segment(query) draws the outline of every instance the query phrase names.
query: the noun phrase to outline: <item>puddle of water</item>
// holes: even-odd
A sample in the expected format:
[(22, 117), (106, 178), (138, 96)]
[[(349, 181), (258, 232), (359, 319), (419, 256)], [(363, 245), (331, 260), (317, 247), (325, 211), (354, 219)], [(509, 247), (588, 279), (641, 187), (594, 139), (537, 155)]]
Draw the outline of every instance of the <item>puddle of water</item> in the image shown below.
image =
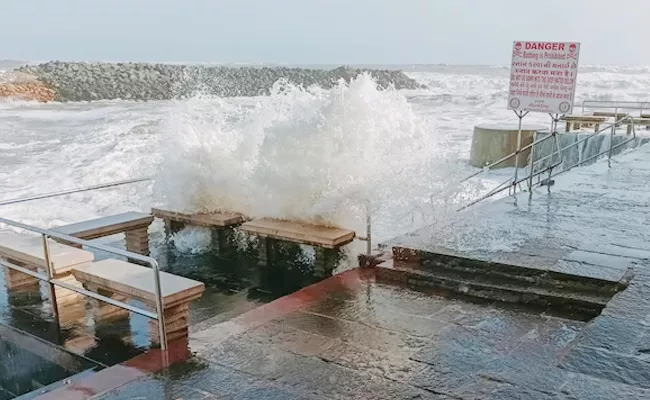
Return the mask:
[(102, 368), (89, 360), (83, 359), (47, 343), (18, 332), (14, 332), (5, 326), (0, 332), (0, 400), (9, 400), (31, 392), (35, 394), (50, 390), (59, 385), (61, 381), (78, 374), (85, 373)]

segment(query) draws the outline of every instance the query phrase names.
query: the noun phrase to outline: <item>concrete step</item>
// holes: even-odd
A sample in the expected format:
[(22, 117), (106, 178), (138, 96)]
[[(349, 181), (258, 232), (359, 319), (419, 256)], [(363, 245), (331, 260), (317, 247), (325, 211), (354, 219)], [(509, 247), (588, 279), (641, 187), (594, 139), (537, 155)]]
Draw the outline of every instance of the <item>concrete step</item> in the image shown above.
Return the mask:
[[(483, 280), (524, 287), (534, 287), (544, 290), (577, 294), (604, 296), (610, 298), (626, 285), (621, 282), (565, 273), (554, 270), (550, 267), (542, 267), (531, 265), (524, 266), (473, 259), (442, 252), (438, 253), (419, 251), (414, 256), (414, 251), (406, 248), (394, 247), (393, 252), (396, 263), (407, 262), (410, 268), (437, 274), (452, 274), (469, 279), (478, 276)], [(410, 258), (403, 255), (410, 254)]]
[(433, 288), (444, 289), (471, 297), (509, 303), (525, 304), (559, 310), (567, 314), (579, 315), (578, 319), (588, 320), (598, 315), (610, 299), (611, 295), (595, 293), (573, 293), (562, 290), (535, 286), (535, 284), (523, 284), (519, 281), (506, 281), (494, 276), (479, 274), (470, 275), (466, 273), (459, 274), (449, 270), (427, 271), (413, 264), (395, 266), (391, 261), (380, 264), (376, 270), (377, 277), (381, 279), (398, 280), (415, 287)]

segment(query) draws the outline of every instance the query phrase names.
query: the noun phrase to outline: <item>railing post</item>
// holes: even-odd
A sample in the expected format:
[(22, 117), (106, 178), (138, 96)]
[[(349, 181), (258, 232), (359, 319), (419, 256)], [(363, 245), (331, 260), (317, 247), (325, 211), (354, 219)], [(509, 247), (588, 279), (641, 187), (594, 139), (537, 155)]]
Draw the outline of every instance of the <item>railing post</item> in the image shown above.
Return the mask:
[(148, 263), (151, 265), (154, 275), (154, 284), (156, 299), (156, 308), (158, 324), (158, 331), (160, 339), (161, 350), (167, 350), (167, 341), (165, 321), (164, 311), (164, 307), (161, 288), (159, 266), (155, 260), (152, 260)]
[(50, 253), (49, 244), (47, 240), (48, 238), (47, 234), (42, 234), (42, 242), (44, 251), (44, 255), (45, 267), (48, 280), (48, 286), (50, 294), (51, 304), (53, 316), (58, 325), (59, 322), (59, 315), (55, 284), (51, 282), (55, 275), (52, 263), (50, 259)]
[(366, 245), (366, 249), (367, 255), (370, 255), (372, 251), (372, 247), (371, 220), (371, 211), (370, 202), (368, 199), (366, 202), (366, 240), (367, 238)]

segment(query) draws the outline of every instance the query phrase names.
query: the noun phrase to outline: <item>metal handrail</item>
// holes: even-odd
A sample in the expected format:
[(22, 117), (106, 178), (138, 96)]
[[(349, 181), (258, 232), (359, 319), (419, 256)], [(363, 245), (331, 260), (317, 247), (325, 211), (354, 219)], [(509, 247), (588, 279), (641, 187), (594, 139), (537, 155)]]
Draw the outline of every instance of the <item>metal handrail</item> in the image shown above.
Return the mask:
[(582, 113), (584, 114), (586, 108), (614, 109), (639, 110), (641, 113), (645, 110), (650, 110), (650, 102), (640, 101), (618, 101), (596, 100), (584, 100), (582, 103)]
[[(562, 156), (562, 151), (571, 147), (576, 146), (581, 143), (598, 134), (610, 129), (612, 133), (612, 140), (610, 140), (610, 145), (608, 149), (593, 156), (560, 172), (561, 173), (565, 172), (575, 167), (583, 164), (606, 153), (611, 157), (612, 150), (628, 143), (636, 139), (636, 132), (634, 126), (634, 121), (635, 117), (631, 116), (626, 116), (615, 121), (609, 125), (570, 145), (558, 150), (560, 157), (559, 161), (550, 165), (538, 172), (534, 172), (534, 164), (553, 156), (555, 152), (550, 155), (537, 160), (530, 160), (530, 172), (529, 176), (518, 180), (514, 179), (511, 185), (506, 186), (496, 190), (495, 189), (473, 201), (459, 208), (455, 211), (460, 211), (472, 206), (509, 188), (527, 180), (532, 182), (532, 178), (540, 175), (550, 170), (549, 177), (560, 175), (557, 173), (552, 176), (552, 170), (563, 163)], [(632, 127), (633, 136), (627, 140), (614, 146), (613, 139), (616, 127), (627, 120), (631, 123)], [(552, 134), (538, 141), (534, 141), (529, 145), (526, 148), (542, 142), (557, 135), (557, 132), (553, 132)], [(525, 148), (522, 148), (503, 158), (500, 162), (504, 159), (512, 158), (521, 152)], [(462, 181), (464, 181), (483, 172), (480, 171)], [(539, 181), (537, 185), (543, 185)]]
[[(627, 116), (615, 121), (612, 124), (608, 125), (603, 128), (598, 130), (571, 144), (562, 148), (561, 147), (561, 152), (572, 147), (576, 146), (599, 134), (612, 129), (612, 127), (624, 123), (624, 121), (629, 119), (633, 122), (634, 117), (630, 116)], [(549, 158), (555, 154), (553, 153), (543, 157), (539, 159), (534, 161), (535, 163), (540, 162)], [(634, 135), (633, 140), (635, 137), (635, 133)], [(548, 136), (547, 138), (552, 136)], [(626, 141), (626, 143), (630, 141)]]
[(64, 190), (19, 198), (0, 201), (0, 206), (18, 203), (35, 200), (60, 196), (68, 194), (76, 193), (100, 189), (135, 183), (153, 180), (151, 177), (146, 177), (142, 178), (138, 178), (94, 185), (81, 188), (71, 189)]
[[(12, 263), (4, 259), (0, 259), (0, 265), (16, 270), (49, 283), (53, 312), (58, 320), (58, 313), (56, 297), (54, 290), (55, 285), (110, 304), (122, 308), (158, 321), (158, 330), (161, 349), (166, 350), (168, 346), (167, 341), (160, 278), (159, 264), (154, 258), (123, 250), (60, 233), (52, 230), (39, 228), (0, 217), (0, 223), (37, 233), (42, 236), (46, 271), (48, 275), (43, 275)], [(154, 274), (154, 282), (156, 309), (155, 313), (110, 298), (66, 283), (54, 278), (53, 266), (50, 261), (49, 238), (54, 238), (125, 257), (147, 263), (151, 266)]]

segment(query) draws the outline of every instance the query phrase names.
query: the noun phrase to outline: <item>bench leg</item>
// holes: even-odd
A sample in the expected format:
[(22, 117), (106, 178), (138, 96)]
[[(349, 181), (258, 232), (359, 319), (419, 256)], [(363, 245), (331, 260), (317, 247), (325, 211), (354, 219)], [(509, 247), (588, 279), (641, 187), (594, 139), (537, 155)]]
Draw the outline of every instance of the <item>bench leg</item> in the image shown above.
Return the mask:
[(266, 266), (271, 264), (273, 260), (274, 240), (270, 238), (262, 237), (258, 237), (258, 245), (257, 243), (258, 251), (258, 266)]
[(167, 219), (164, 220), (165, 236), (168, 237), (178, 232), (184, 228), (185, 224), (181, 222)]
[[(165, 309), (164, 312), (167, 341), (168, 343), (174, 340), (188, 337), (189, 309), (189, 303), (181, 303), (181, 304), (171, 307)], [(151, 341), (156, 344), (160, 343), (157, 320), (150, 320), (149, 325)]]
[(148, 228), (141, 228), (139, 229), (133, 230), (125, 232), (126, 248), (128, 251), (147, 256), (149, 255), (149, 243)]
[(335, 257), (334, 250), (324, 248), (320, 247), (316, 247), (314, 275), (319, 278), (330, 277), (335, 267)]
[[(121, 308), (93, 298), (89, 298), (89, 302), (92, 308), (93, 316), (96, 323), (109, 322), (124, 319), (129, 317), (129, 311), (125, 309)], [(126, 302), (127, 298), (125, 296), (119, 295), (93, 285), (84, 284), (87, 290), (91, 291), (118, 301)]]
[(595, 124), (594, 127), (594, 132), (598, 132), (600, 128), (600, 125), (599, 124)]
[(216, 228), (211, 231), (212, 243), (212, 247), (220, 254), (224, 254), (228, 252), (233, 248), (232, 244), (231, 231), (226, 228)]
[(628, 124), (627, 126), (627, 130), (626, 132), (628, 135), (632, 133), (632, 124)]
[[(57, 285), (54, 285), (54, 294), (56, 298), (59, 324), (64, 325), (74, 324), (84, 319), (86, 315), (85, 302), (85, 296), (79, 293)], [(71, 272), (65, 275), (55, 277), (55, 279), (76, 287), (82, 287), (82, 284), (78, 281)]]
[[(7, 290), (16, 293), (26, 293), (39, 292), (39, 279), (36, 278), (11, 268), (5, 267), (5, 283)], [(24, 264), (9, 259), (10, 263), (29, 269), (36, 272), (36, 267), (28, 267)]]

